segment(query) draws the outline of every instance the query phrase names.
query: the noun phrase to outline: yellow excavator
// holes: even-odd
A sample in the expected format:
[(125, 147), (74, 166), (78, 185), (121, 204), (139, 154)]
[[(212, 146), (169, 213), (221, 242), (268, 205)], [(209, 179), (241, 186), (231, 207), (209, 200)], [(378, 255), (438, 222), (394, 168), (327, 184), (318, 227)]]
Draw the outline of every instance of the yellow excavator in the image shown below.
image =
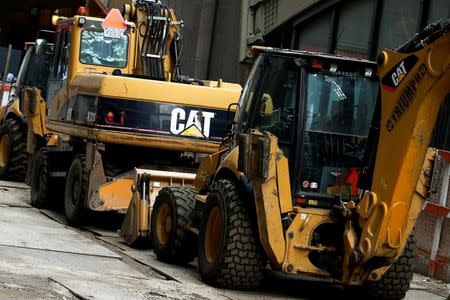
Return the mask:
[[(173, 10), (156, 1), (138, 0), (124, 6), (122, 12), (113, 8), (104, 19), (81, 15), (59, 20), (56, 28), (54, 44), (41, 39), (33, 46), (35, 53), (50, 53), (48, 81), (39, 89), (31, 88), (20, 100), (22, 113), (34, 116), (41, 116), (36, 124), (41, 126), (43, 136), (42, 143), (37, 143), (35, 127), (29, 127), (26, 148), (33, 157), (27, 171), (31, 186), (31, 204), (40, 209), (51, 204), (64, 202), (65, 215), (71, 225), (78, 225), (89, 221), (93, 211), (126, 211), (131, 201), (132, 174), (135, 167), (143, 167), (168, 179), (167, 184), (181, 180), (193, 182), (193, 176), (184, 174), (195, 173), (201, 158), (217, 151), (225, 131), (230, 104), (238, 101), (241, 90), (240, 85), (218, 81), (198, 80), (182, 75), (180, 70), (181, 34), (182, 22)], [(166, 183), (151, 187), (156, 190), (163, 187)]]
[[(381, 50), (376, 65), (368, 61), (307, 52), (254, 47), (255, 54), (259, 54), (241, 95), (232, 132), (219, 151), (202, 159), (193, 187), (180, 184), (164, 188), (159, 193), (153, 206), (151, 227), (154, 251), (159, 259), (166, 262), (184, 264), (198, 257), (199, 270), (204, 281), (220, 287), (243, 289), (257, 288), (261, 283), (267, 262), (273, 270), (289, 274), (303, 273), (323, 278), (329, 278), (342, 285), (360, 287), (365, 298), (384, 299), (400, 299), (404, 297), (413, 275), (414, 225), (425, 199), (430, 193), (430, 184), (435, 173), (436, 150), (428, 147), (441, 104), (449, 96), (450, 69), (450, 25), (448, 21), (430, 25), (396, 50)], [(135, 189), (146, 197), (142, 185), (137, 185)]]

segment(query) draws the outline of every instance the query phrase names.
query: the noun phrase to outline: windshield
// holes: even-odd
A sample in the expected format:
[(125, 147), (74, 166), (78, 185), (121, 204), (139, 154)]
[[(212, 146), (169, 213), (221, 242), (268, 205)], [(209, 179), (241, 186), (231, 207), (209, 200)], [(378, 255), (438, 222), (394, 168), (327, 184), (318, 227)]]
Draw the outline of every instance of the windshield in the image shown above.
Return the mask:
[(301, 184), (300, 188), (301, 196), (327, 196), (332, 197), (346, 195), (350, 197), (358, 194), (356, 183), (359, 175), (373, 113), (378, 94), (378, 84), (375, 78), (367, 77), (358, 73), (350, 73), (336, 74), (316, 72), (312, 72), (307, 74), (306, 109), (306, 115), (303, 136), (301, 166)]
[(377, 94), (377, 84), (373, 79), (361, 76), (357, 74), (352, 74), (345, 76), (339, 76), (316, 73), (309, 73), (308, 78), (307, 107), (306, 130), (344, 134), (367, 137)]
[(128, 43), (128, 36), (124, 35), (120, 38), (109, 38), (104, 36), (103, 31), (83, 30), (81, 35), (80, 58), (80, 63), (98, 65), (109, 67), (123, 68), (127, 66)]

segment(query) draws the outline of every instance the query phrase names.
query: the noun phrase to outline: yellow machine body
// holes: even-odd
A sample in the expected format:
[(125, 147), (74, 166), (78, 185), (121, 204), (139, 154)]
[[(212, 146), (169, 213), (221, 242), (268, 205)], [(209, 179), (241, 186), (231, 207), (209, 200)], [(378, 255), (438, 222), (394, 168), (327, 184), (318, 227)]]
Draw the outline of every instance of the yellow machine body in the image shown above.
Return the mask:
[[(211, 153), (217, 151), (219, 145), (208, 141), (179, 139), (175, 136), (163, 138), (156, 136), (114, 131), (106, 129), (96, 129), (68, 118), (67, 109), (71, 102), (76, 101), (77, 95), (87, 95), (93, 97), (103, 97), (112, 99), (192, 106), (201, 109), (215, 109), (226, 111), (230, 104), (236, 102), (240, 95), (241, 87), (237, 84), (209, 81), (203, 81), (202, 85), (196, 84), (189, 85), (170, 81), (174, 70), (169, 49), (166, 55), (165, 60), (168, 72), (165, 81), (111, 75), (113, 71), (118, 70), (124, 74), (142, 75), (142, 64), (137, 53), (141, 43), (136, 27), (143, 20), (140, 12), (136, 23), (126, 21), (128, 38), (127, 65), (122, 68), (109, 67), (80, 63), (80, 48), (82, 31), (86, 29), (77, 25), (83, 19), (84, 24), (91, 22), (101, 23), (103, 19), (79, 16), (63, 20), (58, 26), (70, 32), (70, 49), (67, 60), (67, 78), (64, 78), (62, 87), (53, 97), (49, 106), (47, 128), (53, 132), (75, 137), (93, 139), (98, 142), (124, 144), (164, 149)], [(168, 43), (173, 40), (174, 31), (179, 30), (178, 23), (174, 20)]]
[[(133, 146), (175, 151), (183, 151), (197, 153), (215, 153), (219, 148), (219, 143), (205, 139), (192, 139), (183, 132), (178, 135), (163, 136), (147, 134), (140, 132), (126, 132), (92, 126), (86, 126), (86, 122), (80, 122), (72, 118), (68, 109), (76, 100), (79, 95), (87, 96), (94, 100), (98, 98), (116, 99), (123, 101), (134, 101), (182, 106), (194, 107), (199, 110), (215, 110), (226, 112), (230, 104), (237, 102), (241, 89), (240, 85), (218, 81), (202, 81), (201, 85), (170, 82), (172, 72), (167, 73), (166, 81), (154, 80), (132, 77), (115, 76), (111, 74), (117, 68), (92, 65), (87, 65), (80, 62), (80, 56), (79, 52), (83, 27), (78, 26), (81, 18), (86, 22), (101, 22), (101, 19), (79, 16), (63, 20), (60, 26), (71, 32), (70, 49), (67, 62), (67, 77), (63, 82), (62, 88), (58, 91), (52, 99), (48, 111), (48, 119), (46, 125), (46, 129), (58, 134), (62, 137), (78, 138), (93, 140), (97, 143), (114, 144)], [(123, 210), (130, 204), (132, 176), (116, 181), (106, 182), (102, 169), (91, 172), (96, 175), (90, 179), (90, 196), (86, 206), (91, 209), (100, 211)], [(127, 22), (129, 39), (127, 66), (119, 70), (124, 74), (142, 74), (142, 64), (137, 53), (140, 41), (136, 29), (136, 24), (132, 22)], [(167, 70), (173, 70), (174, 66), (169, 55), (164, 61), (168, 61)], [(116, 192), (124, 188), (127, 192)], [(102, 159), (96, 158), (99, 163)]]
[[(416, 60), (414, 66), (402, 75), (395, 90), (386, 85), (381, 79), (381, 108), (380, 131), (374, 166), (372, 184), (359, 201), (343, 202), (343, 209), (346, 216), (358, 216), (344, 221), (336, 216), (330, 209), (297, 206), (293, 204), (288, 162), (284, 153), (278, 145), (278, 138), (271, 133), (252, 129), (247, 133), (239, 133), (237, 139), (230, 148), (206, 157), (201, 165), (196, 178), (195, 187), (200, 193), (197, 201), (204, 202), (206, 195), (201, 191), (207, 191), (212, 182), (225, 177), (239, 183), (242, 177), (248, 179), (252, 185), (260, 241), (272, 267), (289, 274), (304, 273), (322, 277), (334, 277), (331, 273), (311, 263), (309, 253), (316, 251), (337, 251), (333, 247), (311, 244), (313, 231), (320, 225), (326, 223), (344, 227), (343, 244), (344, 259), (339, 278), (334, 279), (344, 284), (357, 285), (379, 280), (392, 264), (402, 253), (425, 199), (429, 196), (428, 192), (437, 151), (428, 147), (441, 105), (449, 94), (450, 72), (450, 35), (446, 33), (428, 45), (424, 44), (422, 49), (407, 54), (389, 50), (381, 50), (378, 68), (378, 78), (390, 77), (397, 66), (413, 55)], [(384, 265), (373, 268), (366, 264), (375, 258), (384, 260)], [(293, 220), (287, 228), (283, 229), (283, 217), (288, 216)]]
[(241, 88), (238, 84), (222, 83), (220, 87), (216, 86), (202, 86), (135, 78), (126, 78), (108, 75), (80, 73), (76, 75), (70, 83), (66, 94), (58, 94), (50, 109), (51, 113), (46, 127), (52, 131), (85, 138), (95, 138), (97, 142), (126, 144), (172, 150), (178, 150), (208, 153), (213, 153), (218, 150), (219, 144), (206, 141), (179, 139), (175, 136), (164, 138), (148, 135), (124, 133), (111, 130), (88, 127), (65, 120), (66, 116), (64, 113), (70, 100), (80, 94), (95, 95), (99, 97), (115, 98), (123, 100), (164, 103), (168, 104), (192, 106), (201, 109), (215, 109), (225, 111), (231, 103), (236, 102), (239, 96)]
[[(169, 162), (174, 156), (152, 164), (147, 170), (128, 171), (117, 176), (106, 176), (104, 157), (110, 148), (140, 152), (141, 148), (160, 153), (175, 153), (180, 156), (193, 157), (214, 153), (219, 150), (221, 135), (210, 136), (213, 132), (213, 119), (220, 115), (220, 127), (226, 127), (224, 116), (231, 112), (230, 105), (238, 101), (241, 90), (241, 85), (217, 81), (197, 80), (180, 75), (177, 42), (181, 37), (181, 23), (174, 11), (157, 2), (134, 3), (124, 6), (125, 29), (120, 37), (126, 47), (120, 63), (110, 67), (93, 53), (93, 59), (86, 61), (84, 49), (95, 44), (82, 39), (87, 32), (100, 40), (105, 37), (105, 20), (86, 16), (78, 16), (60, 21), (57, 27), (57, 47), (68, 47), (67, 52), (62, 52), (62, 59), (54, 65), (49, 84), (51, 97), (48, 103), (46, 129), (60, 136), (55, 149), (73, 149), (71, 145), (85, 145), (85, 151), (76, 150), (86, 157), (86, 168), (89, 174), (86, 200), (83, 204), (87, 209), (97, 211), (128, 211), (121, 232), (127, 243), (132, 243), (140, 237), (148, 237), (151, 207), (158, 191), (165, 186), (178, 182), (183, 185), (192, 185), (196, 171)], [(153, 184), (146, 203), (139, 202), (139, 185), (147, 173), (159, 182), (159, 187)], [(148, 35), (143, 34), (142, 30), (157, 23), (166, 29)], [(114, 111), (115, 121), (107, 121), (107, 113)], [(125, 155), (115, 153), (116, 157), (109, 161), (125, 159)], [(164, 47), (159, 42), (153, 43), (161, 33)], [(160, 8), (156, 16), (154, 10), (149, 9), (148, 5)], [(102, 111), (103, 106), (112, 107), (110, 111)], [(161, 49), (150, 49), (154, 43)], [(66, 71), (62, 76), (58, 73), (60, 69)], [(141, 114), (134, 123), (132, 117)], [(121, 124), (117, 118), (119, 114), (123, 120)], [(154, 123), (158, 124), (156, 129), (150, 126)], [(132, 166), (141, 169), (142, 164)], [(166, 129), (170, 122), (170, 130)], [(111, 41), (119, 43), (118, 39)]]

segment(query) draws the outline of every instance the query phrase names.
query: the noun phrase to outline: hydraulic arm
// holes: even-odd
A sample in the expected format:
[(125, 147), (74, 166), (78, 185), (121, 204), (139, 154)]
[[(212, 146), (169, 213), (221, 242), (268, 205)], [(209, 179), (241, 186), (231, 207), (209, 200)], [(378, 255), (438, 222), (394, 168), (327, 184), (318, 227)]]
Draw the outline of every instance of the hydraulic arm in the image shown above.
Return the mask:
[(450, 48), (449, 21), (442, 23), (432, 24), (404, 45), (393, 51), (384, 49), (380, 54), (378, 60), (379, 76), (381, 80), (381, 103), (377, 121), (374, 125), (378, 129), (372, 134), (379, 137), (371, 140), (378, 140), (373, 149), (373, 172), (370, 192), (366, 193), (357, 208), (362, 234), (357, 245), (352, 254), (354, 263), (365, 263), (374, 257), (384, 257), (392, 261), (400, 255), (413, 227), (427, 193), (427, 182), (431, 177), (428, 160), (433, 158), (430, 152), (426, 160), (427, 150), (441, 105), (449, 94), (450, 71)]
[(169, 9), (159, 1), (138, 0), (130, 4), (124, 5), (123, 11), (125, 19), (135, 23), (138, 31), (136, 73), (151, 77), (151, 78), (169, 81), (180, 76), (179, 59), (182, 43), (181, 30), (182, 22), (177, 16), (173, 9)]

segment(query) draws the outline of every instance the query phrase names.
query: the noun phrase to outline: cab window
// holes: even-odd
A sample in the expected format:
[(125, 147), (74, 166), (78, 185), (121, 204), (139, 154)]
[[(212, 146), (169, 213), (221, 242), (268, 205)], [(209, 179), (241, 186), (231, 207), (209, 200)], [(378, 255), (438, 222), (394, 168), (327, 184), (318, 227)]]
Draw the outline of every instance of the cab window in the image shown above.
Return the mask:
[(56, 40), (55, 51), (51, 76), (51, 78), (56, 79), (66, 79), (68, 70), (68, 63), (70, 51), (71, 27), (63, 27), (58, 30)]
[(62, 23), (58, 25), (52, 66), (51, 73), (49, 77), (47, 93), (46, 99), (49, 107), (53, 97), (65, 84), (68, 76), (70, 49), (71, 38), (72, 30), (72, 24)]
[(100, 65), (107, 67), (123, 68), (127, 66), (128, 44), (128, 36), (125, 34), (118, 38), (110, 38), (105, 36), (103, 31), (93, 30), (83, 30), (81, 35), (80, 58), (80, 62), (84, 64)]
[(244, 86), (239, 102), (238, 108), (235, 115), (235, 131), (243, 132), (248, 129), (248, 122), (254, 97), (257, 92), (257, 88), (261, 79), (263, 71), (263, 56), (259, 56), (255, 62), (247, 78), (246, 84)]

